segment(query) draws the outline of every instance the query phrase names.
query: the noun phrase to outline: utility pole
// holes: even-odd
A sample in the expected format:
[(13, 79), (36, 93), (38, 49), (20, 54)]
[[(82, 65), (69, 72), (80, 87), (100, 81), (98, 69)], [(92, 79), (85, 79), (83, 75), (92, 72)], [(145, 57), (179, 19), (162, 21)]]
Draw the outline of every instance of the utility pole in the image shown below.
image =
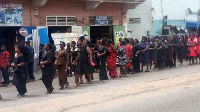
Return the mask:
[(197, 21), (197, 28), (196, 33), (198, 33), (199, 26), (200, 16), (200, 0), (199, 1), (199, 8)]

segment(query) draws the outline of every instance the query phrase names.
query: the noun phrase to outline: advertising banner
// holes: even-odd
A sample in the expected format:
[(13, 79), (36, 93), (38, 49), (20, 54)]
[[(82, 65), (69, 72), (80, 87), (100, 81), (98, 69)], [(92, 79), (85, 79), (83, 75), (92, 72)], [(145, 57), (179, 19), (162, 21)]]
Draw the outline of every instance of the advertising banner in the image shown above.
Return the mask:
[(23, 22), (22, 13), (22, 9), (23, 9), (21, 4), (10, 4), (0, 3), (0, 26), (22, 26), (22, 20)]
[(82, 32), (85, 37), (89, 39), (90, 39), (90, 26), (82, 26)]
[(121, 25), (117, 26), (113, 26), (113, 31), (114, 35), (113, 33), (114, 37), (114, 41), (115, 45), (119, 43), (119, 38), (123, 38), (121, 39), (125, 38), (125, 26)]
[(57, 50), (59, 50), (60, 46), (60, 41), (64, 41), (67, 45), (67, 43), (71, 43), (71, 41), (73, 41), (77, 42), (79, 37), (82, 36), (80, 34), (76, 33), (52, 33), (51, 35), (54, 41), (54, 43), (56, 46)]

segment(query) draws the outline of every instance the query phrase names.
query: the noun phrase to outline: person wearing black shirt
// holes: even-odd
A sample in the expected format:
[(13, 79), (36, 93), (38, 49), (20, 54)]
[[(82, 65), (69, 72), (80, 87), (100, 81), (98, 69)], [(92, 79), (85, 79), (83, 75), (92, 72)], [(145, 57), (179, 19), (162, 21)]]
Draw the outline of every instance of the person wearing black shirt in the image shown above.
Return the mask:
[(14, 71), (13, 82), (15, 86), (16, 87), (19, 94), (16, 96), (20, 97), (24, 97), (25, 93), (27, 92), (26, 85), (26, 76), (25, 71), (26, 73), (25, 68), (25, 62), (23, 54), (21, 52), (22, 48), (20, 46), (16, 46), (15, 49), (16, 54), (14, 60), (14, 61), (11, 65), (13, 68), (14, 66)]
[(41, 60), (40, 65), (42, 68), (42, 80), (47, 90), (46, 94), (51, 94), (53, 92), (53, 88), (52, 84), (54, 75), (54, 56), (51, 50), (52, 46), (50, 43), (46, 43), (48, 44), (45, 44), (45, 51), (43, 53), (42, 58), (42, 62)]

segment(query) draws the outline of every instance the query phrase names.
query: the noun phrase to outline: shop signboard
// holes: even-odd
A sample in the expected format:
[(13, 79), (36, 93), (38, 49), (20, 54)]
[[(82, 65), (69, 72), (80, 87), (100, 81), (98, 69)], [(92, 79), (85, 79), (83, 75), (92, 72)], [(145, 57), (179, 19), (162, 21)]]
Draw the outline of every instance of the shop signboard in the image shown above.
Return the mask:
[(95, 16), (95, 25), (108, 25), (108, 16)]
[(22, 19), (23, 21), (22, 17), (22, 13), (23, 7), (22, 9), (22, 4), (12, 4), (4, 3), (0, 3), (0, 26), (22, 26)]
[(125, 38), (125, 26), (121, 25), (117, 25), (119, 26), (113, 26), (113, 31), (114, 35), (113, 33), (114, 37), (114, 41), (115, 45), (119, 43), (119, 38), (123, 38), (121, 39)]

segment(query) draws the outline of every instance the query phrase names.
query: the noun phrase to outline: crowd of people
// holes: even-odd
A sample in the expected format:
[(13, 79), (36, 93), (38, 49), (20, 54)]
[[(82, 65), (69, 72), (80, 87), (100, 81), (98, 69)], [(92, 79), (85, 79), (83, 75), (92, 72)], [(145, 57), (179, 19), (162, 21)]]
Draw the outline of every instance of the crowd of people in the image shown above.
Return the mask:
[[(148, 72), (151, 70), (158, 70), (177, 66), (177, 62), (180, 62), (179, 66), (183, 65), (184, 60), (189, 60), (189, 65), (200, 63), (200, 39), (196, 33), (192, 33), (189, 35), (178, 35), (148, 38), (143, 36), (140, 42), (136, 39), (130, 38), (119, 39), (119, 43), (115, 46), (111, 39), (104, 38), (98, 39), (94, 45), (87, 39), (83, 36), (79, 38), (77, 42), (73, 41), (70, 43), (60, 42), (60, 49), (56, 50), (55, 46), (53, 42), (44, 44), (44, 46), (40, 45), (40, 53), (38, 66), (40, 66), (42, 71), (42, 77), (41, 79), (47, 91), (46, 94), (50, 94), (53, 92), (54, 88), (52, 84), (53, 80), (55, 77), (56, 71), (59, 75), (59, 81), (60, 91), (66, 88), (69, 86), (68, 77), (72, 76), (72, 72), (75, 77), (75, 82), (74, 86), (77, 87), (84, 83), (83, 76), (85, 76), (86, 81), (91, 84), (94, 80), (93, 73), (99, 73), (99, 80), (108, 80), (109, 78), (125, 77), (129, 74), (137, 73), (142, 72)], [(1, 71), (4, 81), (1, 85), (5, 87), (9, 84), (9, 78), (7, 74), (8, 68), (9, 66), (14, 67), (14, 72), (13, 83), (16, 87), (18, 92), (18, 97), (23, 97), (27, 91), (26, 86), (27, 80), (34, 81), (35, 79), (33, 75), (33, 69), (29, 68), (29, 66), (33, 67), (33, 50), (30, 46), (30, 42), (26, 42), (26, 47), (19, 45), (15, 45), (15, 55), (13, 60), (10, 65), (9, 62), (10, 55), (3, 44), (1, 47), (0, 64)], [(32, 55), (25, 55), (24, 48), (28, 48), (28, 54)], [(120, 68), (120, 73), (117, 72), (118, 65)]]

